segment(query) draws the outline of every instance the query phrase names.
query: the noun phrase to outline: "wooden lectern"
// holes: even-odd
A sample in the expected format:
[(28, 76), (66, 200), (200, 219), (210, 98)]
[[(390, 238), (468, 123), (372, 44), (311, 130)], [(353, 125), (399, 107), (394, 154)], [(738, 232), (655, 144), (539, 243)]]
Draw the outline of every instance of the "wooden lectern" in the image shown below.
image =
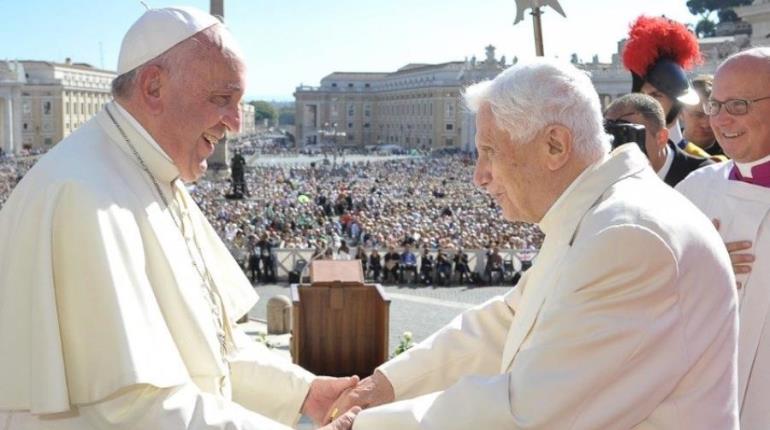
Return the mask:
[(317, 260), (311, 263), (310, 272), (311, 284), (295, 284), (290, 287), (293, 304), (291, 353), (295, 363), (318, 375), (345, 376), (356, 374), (363, 378), (371, 374), (376, 367), (388, 359), (389, 327), (389, 300), (380, 284), (365, 284), (360, 262), (356, 260), (345, 261)]

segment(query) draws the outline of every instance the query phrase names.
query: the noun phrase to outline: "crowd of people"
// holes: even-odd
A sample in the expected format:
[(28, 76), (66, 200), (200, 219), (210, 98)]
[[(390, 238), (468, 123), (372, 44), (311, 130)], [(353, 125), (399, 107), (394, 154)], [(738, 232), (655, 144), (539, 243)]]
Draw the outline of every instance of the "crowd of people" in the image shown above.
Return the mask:
[[(384, 254), (389, 246), (401, 248), (407, 244), (417, 249), (455, 251), (459, 249), (484, 249), (494, 245), (510, 249), (538, 249), (544, 237), (536, 226), (524, 223), (488, 222), (498, 216), (499, 209), (495, 203), (472, 184), (473, 162), (469, 155), (443, 155), (384, 161), (348, 162), (333, 166), (320, 163), (288, 166), (258, 166), (247, 169), (246, 178), (250, 195), (243, 199), (225, 199), (231, 188), (230, 178), (213, 175), (198, 181), (192, 186), (192, 195), (237, 260), (248, 270), (250, 258), (264, 250), (266, 242), (271, 248), (331, 249), (337, 256), (342, 246), (360, 247), (367, 250), (378, 249)], [(0, 159), (0, 204), (4, 203), (14, 186), (33, 165), (37, 156)]]
[(27, 155), (19, 157), (5, 156), (0, 157), (0, 209), (10, 195), (12, 190), (25, 174), (35, 163), (39, 157), (36, 155)]
[(356, 247), (384, 249), (391, 245), (401, 247), (408, 244), (418, 248), (453, 250), (458, 248), (479, 249), (495, 244), (503, 248), (523, 249), (538, 248), (544, 236), (534, 225), (522, 223), (488, 222), (500, 211), (496, 204), (472, 185), (473, 162), (467, 155), (447, 155), (440, 157), (427, 157), (376, 162), (346, 163), (334, 168), (312, 164), (293, 166), (258, 166), (245, 173), (251, 195), (241, 200), (227, 200), (223, 198), (230, 186), (227, 180), (204, 180), (197, 183), (192, 195), (238, 260), (245, 261), (259, 239), (266, 235), (277, 248), (332, 248), (336, 253), (343, 244)]

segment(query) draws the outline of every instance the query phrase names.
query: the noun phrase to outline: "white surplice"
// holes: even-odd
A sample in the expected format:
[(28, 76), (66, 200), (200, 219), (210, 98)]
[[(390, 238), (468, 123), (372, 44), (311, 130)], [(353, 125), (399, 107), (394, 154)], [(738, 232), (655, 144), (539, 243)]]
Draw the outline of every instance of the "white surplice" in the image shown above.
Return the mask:
[(770, 311), (770, 204), (770, 189), (734, 180), (728, 179), (734, 163), (730, 161), (696, 170), (676, 187), (711, 219), (720, 219), (719, 232), (725, 242), (752, 241), (752, 247), (744, 252), (755, 254), (751, 273), (735, 275), (742, 287), (739, 291), (740, 302), (739, 371), (739, 394), (741, 425), (742, 430), (764, 430), (770, 428), (770, 333), (768, 318)]
[[(0, 213), (0, 426), (10, 419), (10, 429), (40, 428), (85, 430), (104, 427), (93, 420), (130, 420), (133, 414), (150, 428), (176, 428), (178, 422), (195, 429), (221, 422), (239, 428), (283, 429), (295, 422), (314, 375), (284, 361), (247, 339), (233, 323), (253, 306), (258, 298), (243, 273), (178, 179), (179, 171), (146, 131), (114, 101), (107, 106), (157, 181), (170, 206), (166, 208), (151, 179), (104, 110), (42, 157), (20, 182)], [(231, 332), (230, 341), (236, 343), (224, 361), (210, 302), (191, 258), (203, 258), (221, 302), (222, 319)]]

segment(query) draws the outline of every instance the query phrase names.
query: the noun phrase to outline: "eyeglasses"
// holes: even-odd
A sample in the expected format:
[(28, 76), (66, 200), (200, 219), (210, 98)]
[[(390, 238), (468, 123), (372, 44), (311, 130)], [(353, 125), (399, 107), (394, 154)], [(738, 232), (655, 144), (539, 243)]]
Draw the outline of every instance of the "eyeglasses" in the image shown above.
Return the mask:
[(758, 101), (770, 99), (770, 96), (750, 100), (740, 99), (731, 99), (723, 102), (713, 99), (709, 100), (703, 104), (703, 110), (706, 115), (713, 116), (717, 115), (720, 111), (722, 106), (724, 105), (727, 112), (730, 114), (738, 116), (747, 114), (749, 109), (749, 105)]

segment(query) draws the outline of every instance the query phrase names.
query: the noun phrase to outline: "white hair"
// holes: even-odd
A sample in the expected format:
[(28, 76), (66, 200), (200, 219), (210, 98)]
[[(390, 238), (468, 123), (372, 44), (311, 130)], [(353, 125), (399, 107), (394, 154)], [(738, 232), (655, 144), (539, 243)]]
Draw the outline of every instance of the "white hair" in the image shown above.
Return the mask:
[(492, 80), (479, 83), (468, 87), (464, 93), (465, 103), (472, 112), (477, 112), (484, 103), (489, 103), (496, 125), (508, 132), (512, 140), (520, 142), (530, 142), (538, 132), (548, 125), (559, 124), (571, 129), (573, 137), (573, 147), (576, 154), (583, 159), (595, 160), (600, 158), (610, 150), (609, 138), (604, 131), (602, 114), (598, 95), (587, 73), (568, 63), (544, 58), (538, 58), (529, 62), (517, 64), (505, 70)]

